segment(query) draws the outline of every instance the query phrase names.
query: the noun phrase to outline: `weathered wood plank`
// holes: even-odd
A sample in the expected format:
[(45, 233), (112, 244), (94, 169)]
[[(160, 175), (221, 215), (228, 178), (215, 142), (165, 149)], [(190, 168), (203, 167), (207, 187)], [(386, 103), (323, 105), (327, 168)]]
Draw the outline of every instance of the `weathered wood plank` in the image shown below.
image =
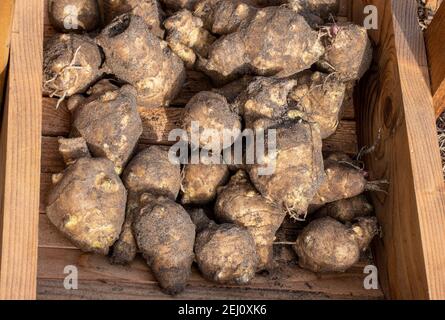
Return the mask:
[(38, 288), (37, 299), (42, 300), (146, 300), (171, 300), (175, 299), (186, 300), (269, 300), (318, 300), (341, 299), (376, 299), (371, 297), (367, 297), (341, 296), (299, 291), (271, 290), (258, 290), (246, 288), (237, 288), (215, 287), (211, 289), (204, 288), (200, 286), (188, 286), (182, 294), (176, 297), (167, 296), (161, 292), (156, 283), (145, 284), (122, 282), (106, 281), (82, 280), (78, 290), (65, 290), (62, 284), (62, 280), (58, 279), (38, 279)]
[[(139, 147), (141, 149), (150, 144), (172, 145), (174, 143), (168, 140), (168, 133), (173, 129), (177, 128), (177, 122), (181, 117), (182, 109), (171, 108), (154, 110), (142, 115), (144, 126), (144, 132), (140, 140)], [(354, 121), (341, 121), (337, 132), (323, 142), (323, 152), (335, 152), (341, 151), (353, 155), (357, 154), (357, 146), (356, 125)], [(41, 173), (57, 173), (63, 170), (65, 166), (62, 158), (58, 151), (58, 137), (42, 136), (42, 150)]]
[[(417, 22), (417, 2), (413, 0), (392, 0), (388, 1), (368, 0), (364, 4), (373, 4), (377, 6), (379, 15), (379, 30), (371, 30), (370, 34), (375, 44), (375, 59), (377, 63), (362, 81), (356, 91), (356, 100), (362, 107), (358, 109), (357, 117), (360, 124), (360, 141), (367, 145), (373, 145), (380, 136), (375, 152), (366, 157), (366, 164), (372, 179), (386, 179), (390, 181), (389, 193), (374, 195), (373, 199), (379, 221), (383, 230), (383, 239), (376, 241), (375, 253), (381, 282), (388, 297), (396, 299), (445, 299), (445, 256), (443, 252), (445, 237), (445, 189), (443, 179), (430, 92), (424, 41)], [(354, 6), (359, 5), (359, 1), (354, 1)]]
[[(283, 299), (287, 294), (288, 298), (303, 292), (309, 293), (328, 298), (336, 297), (351, 298), (382, 298), (382, 292), (378, 290), (364, 290), (363, 285), (363, 280), (366, 275), (363, 272), (364, 264), (358, 264), (346, 273), (338, 274), (328, 274), (318, 275), (301, 269), (294, 265), (285, 264), (275, 272), (268, 275), (258, 275), (248, 286), (220, 285), (204, 280), (194, 267), (188, 287), (183, 294), (176, 298), (185, 298), (190, 294), (195, 294), (195, 298), (205, 298), (211, 296), (214, 291), (225, 290), (225, 298), (235, 297), (241, 293), (240, 289), (245, 291), (241, 298), (253, 298), (259, 294), (264, 298), (272, 298), (277, 296), (280, 291)], [(118, 283), (122, 286), (146, 285), (154, 295), (161, 296), (155, 280), (145, 262), (139, 257), (128, 266), (118, 266), (110, 265), (107, 257), (83, 253), (79, 250), (47, 248), (39, 248), (39, 262), (38, 275), (39, 281), (46, 280), (58, 280), (59, 290), (63, 290), (64, 268), (67, 264), (77, 266), (79, 273), (79, 286), (81, 290), (86, 281), (97, 281), (93, 285), (100, 283)], [(113, 297), (112, 293), (103, 297)], [(116, 298), (125, 298), (125, 294)]]
[(16, 0), (11, 41), (11, 53), (9, 77), (9, 83), (6, 97), (7, 101), (3, 115), (0, 151), (0, 206), (1, 210), (0, 225), (0, 299), (34, 299), (36, 294), (37, 248), (38, 234), (38, 220), (40, 169), (41, 119), (42, 119), (41, 96), (42, 71), (43, 4), (42, 0)]
[(0, 4), (0, 62), (0, 111), (3, 104), (3, 97), (5, 85), (7, 70), (7, 64), (9, 59), (10, 37), (10, 30), (11, 32), (14, 4), (15, 0), (3, 0)]
[(432, 22), (425, 33), (425, 37), (431, 81), (431, 86), (433, 97), (433, 105), (436, 117), (439, 117), (445, 110), (445, 40), (445, 5), (441, 5)]

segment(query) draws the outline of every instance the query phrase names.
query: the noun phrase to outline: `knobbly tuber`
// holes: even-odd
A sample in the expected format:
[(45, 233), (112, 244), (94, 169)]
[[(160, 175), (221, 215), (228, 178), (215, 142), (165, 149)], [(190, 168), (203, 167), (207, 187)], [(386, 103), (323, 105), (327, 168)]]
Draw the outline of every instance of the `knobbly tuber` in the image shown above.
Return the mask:
[(218, 187), (225, 185), (229, 178), (229, 170), (227, 165), (223, 164), (222, 157), (219, 164), (188, 164), (184, 166), (183, 173), (182, 185), (181, 187), (183, 195), (181, 200), (182, 204), (206, 204), (214, 200), (216, 196)]
[(291, 90), (298, 82), (291, 79), (280, 79), (260, 77), (249, 84), (246, 90), (239, 95), (234, 105), (240, 114), (242, 114), (247, 128), (252, 129), (266, 129), (273, 126), (282, 121), (288, 110), (288, 95)]
[(373, 206), (370, 204), (365, 195), (360, 195), (352, 198), (344, 199), (329, 203), (316, 212), (317, 217), (329, 216), (339, 221), (344, 223), (349, 222), (359, 217), (370, 216), (373, 212)]
[(196, 3), (194, 14), (201, 18), (204, 23), (205, 28), (212, 32), (213, 34), (224, 35), (232, 33), (236, 31), (241, 27), (249, 23), (252, 19), (258, 9), (253, 6), (251, 0), (201, 0)]
[(215, 206), (215, 215), (219, 221), (236, 224), (247, 228), (252, 235), (255, 242), (259, 260), (258, 270), (271, 268), (273, 252), (273, 242), (275, 238), (275, 233), (281, 225), (285, 217), (285, 213), (279, 208), (269, 202), (258, 193), (248, 180), (247, 174), (243, 171), (238, 171), (231, 179), (228, 185), (219, 189), (217, 200)]
[(325, 159), (324, 164), (326, 176), (325, 180), (318, 190), (314, 198), (312, 199), (311, 204), (314, 208), (318, 208), (328, 203), (357, 196), (366, 191), (383, 191), (380, 186), (387, 183), (384, 181), (367, 181), (366, 177), (368, 173), (354, 166), (353, 161), (343, 154), (336, 155), (335, 154)]
[(62, 156), (66, 165), (70, 165), (76, 162), (78, 159), (91, 156), (88, 148), (87, 143), (83, 137), (77, 138), (58, 138), (59, 148), (59, 152)]
[(378, 232), (378, 226), (376, 217), (364, 218), (358, 218), (356, 223), (349, 227), (329, 217), (319, 219), (315, 220), (308, 225), (297, 238), (294, 248), (299, 258), (299, 263), (302, 268), (310, 270), (314, 272), (343, 272), (347, 270), (359, 261), (360, 253), (368, 248), (369, 244), (373, 238)]
[(63, 99), (71, 96), (77, 93), (84, 93), (102, 74), (101, 68), (102, 62), (101, 53), (98, 46), (91, 39), (86, 36), (74, 34), (58, 34), (49, 39), (44, 48), (43, 77), (43, 93), (52, 97), (57, 97)]
[(220, 283), (248, 284), (255, 275), (257, 268), (258, 258), (253, 237), (247, 229), (236, 225), (227, 223), (219, 225), (208, 219), (202, 209), (196, 209), (190, 212), (191, 217), (196, 226), (195, 256), (198, 266), (204, 277), (212, 281)]
[(182, 60), (168, 48), (167, 43), (161, 40), (152, 34), (142, 18), (129, 14), (119, 16), (101, 32), (97, 39), (98, 44), (102, 47), (105, 55), (105, 66), (107, 70), (121, 80), (133, 85), (137, 90), (137, 100), (139, 105), (148, 108), (152, 107), (167, 106), (180, 90), (185, 80), (185, 69)]
[(189, 10), (181, 10), (165, 20), (164, 25), (167, 31), (167, 38), (166, 40), (173, 52), (177, 54), (185, 63), (188, 68), (192, 68), (196, 61), (197, 54), (201, 56), (207, 56), (209, 50), (209, 46), (215, 41), (215, 37), (210, 34), (207, 30), (203, 28), (203, 23), (201, 19), (195, 16)]
[(197, 66), (214, 80), (218, 84), (223, 84), (235, 79), (242, 75), (251, 73), (266, 76), (288, 77), (308, 68), (320, 58), (324, 51), (318, 32), (312, 30), (303, 17), (297, 13), (285, 7), (268, 7), (259, 10), (247, 25), (241, 27), (236, 31), (220, 38), (212, 44), (207, 58), (199, 59)]
[(121, 89), (111, 84), (106, 80), (102, 80), (92, 89), (90, 97), (74, 96), (68, 101), (68, 105), (73, 113), (72, 135), (76, 136), (80, 136), (85, 139), (93, 156), (98, 157), (105, 157), (111, 160), (115, 164), (116, 172), (120, 174), (131, 155), (142, 132), (142, 123), (136, 105), (136, 91), (131, 85), (124, 85)]
[(133, 225), (134, 234), (139, 248), (159, 283), (161, 287), (166, 293), (174, 295), (183, 291), (190, 276), (191, 272), (191, 267), (194, 257), (195, 227), (189, 215), (183, 207), (171, 200), (162, 196), (157, 196), (150, 194), (143, 194), (141, 197), (141, 210), (136, 216)]
[(324, 71), (330, 73), (335, 72), (336, 76), (341, 80), (346, 81), (356, 80), (360, 79), (369, 68), (372, 61), (372, 46), (366, 30), (364, 27), (350, 23), (346, 24), (332, 25), (325, 27), (327, 35), (323, 38), (326, 51), (317, 64)]
[(145, 192), (157, 195), (162, 195), (174, 201), (177, 197), (180, 189), (181, 181), (181, 177), (180, 166), (171, 162), (168, 155), (168, 150), (158, 146), (150, 146), (137, 154), (132, 160), (126, 168), (122, 177), (125, 184), (128, 190), (136, 193)]
[[(302, 120), (298, 121), (287, 121), (275, 127), (269, 129), (275, 129), (276, 135), (276, 152), (266, 152), (263, 158), (257, 159), (255, 165), (250, 165), (248, 170), (252, 182), (261, 194), (267, 199), (279, 205), (291, 215), (294, 219), (300, 219), (306, 216), (308, 207), (325, 178), (322, 151), (322, 142), (319, 129), (317, 124), (312, 124)], [(269, 145), (269, 137), (271, 133), (270, 130), (266, 132), (266, 146)], [(265, 167), (269, 169), (264, 172)]]
[(317, 72), (313, 73), (309, 72), (304, 72), (297, 77), (298, 85), (291, 90), (289, 97), (292, 111), (287, 115), (291, 118), (300, 117), (310, 122), (315, 122), (319, 125), (322, 139), (325, 139), (334, 134), (338, 126), (342, 109), (343, 103), (346, 93), (346, 85), (335, 77), (335, 75), (328, 75)]
[[(237, 138), (241, 132), (241, 121), (239, 115), (232, 110), (225, 97), (213, 92), (207, 91), (202, 91), (190, 99), (185, 108), (182, 123), (182, 127), (187, 133), (190, 138), (194, 132), (199, 134), (199, 146), (195, 142), (191, 141), (193, 148), (213, 149), (214, 146), (221, 148), (220, 150), (230, 147), (234, 141), (223, 138), (229, 134), (233, 134), (233, 139)], [(213, 141), (214, 134), (219, 136), (219, 141)]]
[(54, 185), (49, 194), (46, 210), (48, 218), (58, 229), (80, 249), (86, 252), (93, 252), (106, 255), (113, 244), (119, 236), (125, 216), (125, 207), (127, 195), (125, 188), (119, 177), (115, 172), (113, 163), (107, 159), (101, 158), (81, 158), (67, 168), (64, 172), (53, 177)]
[(159, 0), (102, 0), (103, 4), (104, 19), (107, 24), (111, 23), (113, 19), (123, 14), (128, 13), (141, 17), (148, 27), (151, 32), (159, 38), (163, 38), (164, 34), (164, 31), (162, 27), (162, 22), (165, 15), (158, 1)]
[(132, 261), (136, 255), (137, 247), (136, 242), (133, 235), (132, 226), (134, 219), (140, 209), (139, 199), (142, 193), (147, 192), (156, 195), (164, 196), (174, 201), (179, 193), (181, 182), (180, 166), (169, 161), (168, 155), (168, 151), (156, 146), (151, 146), (138, 153), (130, 162), (125, 169), (122, 175), (123, 182), (128, 192), (127, 208), (125, 221), (119, 239), (114, 245), (111, 260), (113, 264), (126, 264)]
[(92, 31), (98, 28), (101, 23), (100, 12), (97, 0), (49, 0), (48, 5), (48, 14), (50, 22), (55, 29), (60, 32), (74, 32), (79, 33)]

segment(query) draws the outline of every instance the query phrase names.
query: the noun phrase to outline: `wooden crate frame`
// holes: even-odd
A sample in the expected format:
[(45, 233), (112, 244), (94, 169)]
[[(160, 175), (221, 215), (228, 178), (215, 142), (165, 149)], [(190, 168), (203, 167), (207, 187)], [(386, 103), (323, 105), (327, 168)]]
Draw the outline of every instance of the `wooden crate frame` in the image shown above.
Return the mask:
[(431, 24), (426, 31), (425, 37), (431, 81), (431, 86), (433, 97), (433, 105), (436, 117), (440, 117), (445, 110), (445, 58), (443, 53), (445, 49), (445, 44), (443, 40), (445, 36), (445, 5), (443, 2), (438, 9)]
[[(375, 64), (357, 90), (354, 99), (361, 107), (357, 115), (360, 123), (359, 136), (362, 145), (371, 145), (381, 136), (375, 152), (366, 159), (372, 178), (379, 179), (386, 178), (391, 182), (388, 195), (379, 195), (374, 198), (377, 214), (384, 231), (382, 239), (376, 241), (375, 250), (381, 283), (386, 297), (398, 299), (445, 299), (445, 255), (442, 250), (445, 243), (445, 190), (441, 170), (424, 43), (417, 24), (415, 0), (352, 0), (347, 7), (351, 17), (360, 22), (363, 5), (372, 4), (379, 8), (379, 29), (369, 32), (376, 45)], [(41, 82), (44, 0), (17, 0), (11, 42), (10, 78), (7, 93), (7, 103), (3, 115), (0, 150), (0, 299), (36, 299), (38, 257), (47, 254), (51, 260), (51, 251), (38, 251), (38, 230), (49, 226), (39, 218), (41, 164), (49, 154), (47, 146), (41, 154), (42, 132), (42, 112)], [(268, 296), (268, 284), (255, 283), (260, 290), (254, 291), (232, 288), (231, 297), (250, 298), (309, 298), (296, 292), (282, 292)], [(220, 298), (228, 296), (224, 288), (189, 293), (188, 298), (206, 298), (211, 294)], [(53, 286), (53, 298), (65, 295), (55, 285), (60, 279), (42, 283), (47, 290)], [(308, 286), (318, 284), (320, 280), (331, 281), (330, 277), (308, 278)], [(100, 288), (92, 285), (90, 297), (101, 297)], [(97, 269), (108, 268), (100, 261), (92, 258), (85, 263), (97, 263)], [(114, 298), (136, 297), (130, 293), (119, 292)], [(127, 287), (137, 291), (140, 284), (129, 283)], [(155, 121), (164, 121), (165, 113), (158, 116)], [(90, 281), (98, 274), (90, 270)], [(311, 298), (327, 297), (315, 294)], [(154, 293), (151, 298), (161, 298)], [(328, 297), (337, 297), (334, 293)]]

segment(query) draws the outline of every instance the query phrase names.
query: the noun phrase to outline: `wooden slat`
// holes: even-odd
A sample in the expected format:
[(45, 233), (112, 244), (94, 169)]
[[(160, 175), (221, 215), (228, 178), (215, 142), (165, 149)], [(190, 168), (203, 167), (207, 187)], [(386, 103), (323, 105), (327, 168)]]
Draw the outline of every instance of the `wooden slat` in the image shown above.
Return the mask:
[(425, 40), (427, 49), (428, 59), (431, 81), (431, 86), (433, 97), (433, 105), (436, 117), (439, 117), (445, 110), (445, 31), (445, 5), (441, 5), (431, 24), (425, 32)]
[(15, 0), (3, 0), (0, 4), (0, 111), (3, 104), (3, 96), (7, 71), (7, 65), (9, 58), (10, 37), (10, 33), (12, 25), (12, 21), (14, 4)]
[[(150, 112), (150, 116), (142, 116), (144, 119), (144, 131), (139, 144), (139, 150), (150, 144), (172, 145), (173, 143), (167, 139), (169, 131), (177, 127), (175, 121), (168, 121), (168, 119), (180, 119), (181, 109), (167, 108), (169, 109), (155, 110)], [(323, 142), (323, 152), (334, 152), (342, 151), (352, 155), (357, 154), (357, 146), (356, 125), (354, 121), (341, 121), (337, 132), (332, 136)], [(42, 150), (41, 171), (43, 173), (57, 173), (63, 170), (65, 166), (62, 158), (58, 151), (58, 137), (43, 136), (42, 139)], [(157, 124), (162, 123), (162, 125), (151, 126), (155, 121)]]
[[(213, 292), (225, 290), (225, 298), (235, 297), (242, 294), (242, 298), (254, 298), (260, 296), (266, 299), (274, 298), (278, 296), (292, 298), (292, 296), (302, 297), (302, 293), (310, 293), (319, 297), (332, 298), (382, 298), (382, 292), (378, 290), (367, 290), (363, 288), (363, 282), (365, 275), (363, 271), (365, 264), (358, 264), (346, 273), (317, 275), (311, 272), (303, 270), (294, 265), (284, 264), (276, 271), (267, 276), (259, 274), (248, 286), (220, 285), (204, 280), (196, 269), (194, 268), (188, 287), (185, 292), (176, 298), (192, 298), (190, 294), (202, 299), (213, 296)], [(38, 277), (40, 281), (45, 280), (57, 280), (60, 292), (63, 288), (63, 279), (67, 276), (63, 273), (65, 265), (73, 265), (77, 267), (79, 272), (79, 289), (83, 289), (85, 282), (94, 282), (93, 288), (100, 283), (118, 283), (123, 287), (138, 285), (146, 285), (147, 289), (151, 287), (150, 294), (163, 297), (156, 285), (156, 281), (144, 261), (139, 256), (130, 266), (118, 266), (110, 265), (107, 257), (83, 253), (79, 250), (51, 248), (39, 248), (39, 257)], [(113, 296), (113, 292), (105, 293), (103, 299)], [(125, 298), (125, 294), (118, 298)], [(243, 294), (240, 290), (244, 290)]]
[[(367, 168), (371, 173), (371, 179), (388, 179), (390, 183), (388, 195), (380, 194), (372, 196), (378, 217), (383, 230), (383, 238), (376, 242), (375, 254), (381, 282), (388, 297), (396, 299), (445, 299), (445, 256), (443, 252), (445, 241), (445, 187), (443, 180), (429, 82), (424, 41), (416, 19), (417, 2), (413, 0), (394, 0), (388, 1), (368, 0), (363, 3), (376, 5), (379, 13), (379, 28), (369, 32), (376, 46), (375, 57), (377, 63), (362, 81), (356, 91), (356, 102), (362, 106), (357, 115), (360, 125), (360, 141), (367, 145), (373, 145), (380, 133), (381, 138), (375, 152), (366, 157)], [(361, 8), (355, 8), (354, 12), (361, 13)], [(354, 6), (358, 6), (360, 1), (354, 1)], [(360, 13), (356, 21), (360, 23)]]
[(43, 2), (39, 0), (16, 0), (11, 42), (11, 54), (7, 100), (3, 116), (0, 151), (0, 206), (1, 210), (0, 231), (0, 299), (33, 299), (36, 295), (37, 249), (38, 231), (38, 219), (40, 172), (41, 102), (42, 65), (43, 9)]
[[(140, 140), (141, 144), (154, 144), (171, 145), (174, 143), (168, 140), (168, 135), (170, 131), (179, 127), (183, 112), (183, 108), (170, 107), (166, 108), (161, 107), (151, 109), (139, 108), (144, 130)], [(43, 112), (42, 135), (49, 137), (68, 136), (70, 129), (70, 115), (63, 104), (57, 111), (55, 108), (56, 100), (49, 98), (43, 98)], [(343, 151), (350, 154), (357, 154), (357, 142), (355, 121), (349, 120), (341, 120), (337, 132), (332, 136), (324, 141), (324, 147), (325, 151)], [(51, 149), (42, 154), (43, 158), (42, 165), (43, 168), (51, 168), (51, 163), (57, 163), (57, 161), (47, 163), (45, 159), (61, 159), (57, 153), (57, 146), (50, 144)], [(48, 145), (44, 144), (53, 139), (44, 139), (42, 143), (44, 148)], [(347, 111), (348, 116), (354, 116), (353, 112)], [(348, 108), (345, 110), (350, 110), (353, 108)], [(61, 168), (56, 166), (55, 169)]]
[(164, 300), (168, 299), (201, 300), (225, 300), (229, 299), (260, 300), (268, 299), (281, 300), (317, 300), (358, 298), (341, 296), (340, 297), (318, 293), (278, 290), (266, 290), (262, 291), (243, 288), (236, 288), (216, 287), (209, 290), (200, 286), (188, 286), (184, 292), (178, 297), (171, 297), (163, 294), (155, 283), (145, 284), (123, 282), (105, 281), (103, 282), (86, 280), (82, 280), (79, 290), (66, 290), (62, 285), (62, 280), (58, 279), (38, 279), (38, 291), (37, 298), (40, 300), (113, 300)]

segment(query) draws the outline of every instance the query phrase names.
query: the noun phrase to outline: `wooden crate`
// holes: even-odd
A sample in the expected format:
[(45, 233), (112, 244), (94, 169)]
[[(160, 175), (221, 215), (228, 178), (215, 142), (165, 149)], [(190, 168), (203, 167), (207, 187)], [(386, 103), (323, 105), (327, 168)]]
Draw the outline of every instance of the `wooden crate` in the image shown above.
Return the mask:
[[(309, 299), (352, 298), (356, 299), (405, 298), (434, 299), (445, 298), (445, 193), (435, 130), (424, 43), (416, 20), (416, 0), (342, 0), (342, 13), (347, 18), (362, 21), (363, 5), (374, 4), (379, 8), (379, 28), (369, 32), (376, 45), (374, 66), (358, 87), (336, 134), (325, 142), (325, 151), (340, 150), (355, 153), (360, 145), (373, 145), (379, 135), (380, 139), (375, 152), (366, 159), (372, 179), (386, 179), (391, 182), (388, 195), (380, 194), (374, 197), (378, 218), (383, 227), (383, 237), (375, 241), (374, 252), (380, 276), (381, 290), (367, 290), (363, 289), (363, 267), (370, 262), (363, 261), (346, 273), (317, 275), (287, 264), (279, 274), (259, 276), (248, 286), (221, 286), (205, 281), (195, 270), (186, 291), (177, 298), (204, 299)], [(50, 224), (45, 214), (44, 200), (50, 184), (50, 174), (62, 170), (63, 164), (56, 150), (56, 137), (66, 135), (70, 125), (69, 115), (64, 106), (55, 111), (55, 101), (41, 96), (42, 40), (54, 33), (46, 20), (44, 0), (17, 0), (12, 38), (10, 77), (7, 97), (9, 102), (3, 116), (0, 160), (1, 178), (0, 298), (39, 299), (133, 298), (152, 299), (171, 298), (162, 294), (143, 261), (138, 260), (128, 267), (111, 266), (106, 258), (82, 253), (61, 236)], [(167, 144), (166, 133), (176, 126), (181, 114), (181, 106), (196, 92), (210, 86), (199, 73), (190, 72), (183, 91), (171, 108), (160, 108), (142, 112), (144, 131), (140, 145), (155, 144)], [(63, 288), (64, 270), (65, 265), (76, 265), (79, 269), (79, 289), (68, 291)], [(294, 233), (292, 225), (286, 225), (284, 232)]]

